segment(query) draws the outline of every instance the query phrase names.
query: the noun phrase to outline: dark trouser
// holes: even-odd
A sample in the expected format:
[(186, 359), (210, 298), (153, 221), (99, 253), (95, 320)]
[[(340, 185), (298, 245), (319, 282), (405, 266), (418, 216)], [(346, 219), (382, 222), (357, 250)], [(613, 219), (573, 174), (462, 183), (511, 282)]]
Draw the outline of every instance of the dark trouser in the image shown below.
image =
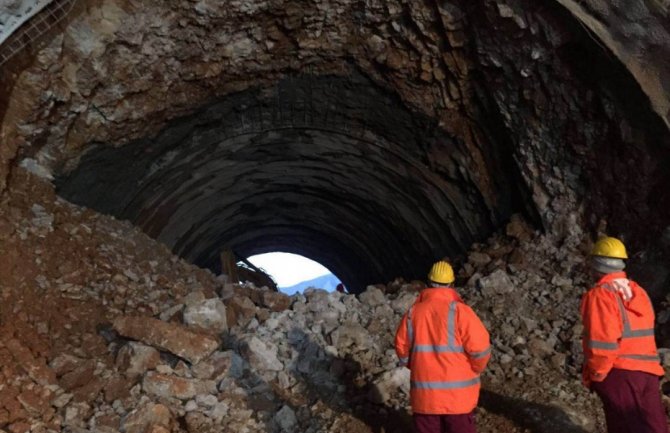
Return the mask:
[(598, 395), (603, 403), (608, 433), (668, 433), (667, 421), (659, 390), (659, 377), (644, 372), (616, 369), (612, 369), (602, 382), (594, 382), (591, 387)]
[(415, 433), (476, 433), (474, 417), (473, 413), (468, 414), (450, 415), (437, 415), (415, 414), (413, 417)]

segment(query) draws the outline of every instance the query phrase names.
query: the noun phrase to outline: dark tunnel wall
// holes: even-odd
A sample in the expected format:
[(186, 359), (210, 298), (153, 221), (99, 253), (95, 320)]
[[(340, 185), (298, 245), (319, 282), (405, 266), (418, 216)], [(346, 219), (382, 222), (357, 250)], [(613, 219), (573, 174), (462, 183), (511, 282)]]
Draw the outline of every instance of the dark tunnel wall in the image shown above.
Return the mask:
[[(302, 76), (281, 81), (274, 89), (259, 89), (239, 93), (207, 107), (194, 116), (177, 121), (154, 139), (116, 149), (101, 148), (88, 153), (75, 171), (57, 181), (59, 193), (69, 200), (130, 220), (188, 260), (218, 271), (220, 250), (228, 246), (244, 256), (281, 249), (308, 256), (331, 268), (354, 290), (399, 276), (423, 277), (427, 265), (436, 258), (463, 253), (471, 243), (488, 235), (516, 210), (512, 203), (529, 202), (529, 197), (520, 198), (512, 178), (514, 172), (494, 164), (485, 171), (477, 170), (462, 143), (439, 129), (435, 122), (405, 109), (397, 98), (360, 76), (345, 78)], [(497, 146), (486, 150), (493, 162), (503, 158)], [(431, 157), (439, 154), (439, 172), (433, 168), (438, 164)], [(497, 198), (495, 203), (486, 202), (485, 195)]]

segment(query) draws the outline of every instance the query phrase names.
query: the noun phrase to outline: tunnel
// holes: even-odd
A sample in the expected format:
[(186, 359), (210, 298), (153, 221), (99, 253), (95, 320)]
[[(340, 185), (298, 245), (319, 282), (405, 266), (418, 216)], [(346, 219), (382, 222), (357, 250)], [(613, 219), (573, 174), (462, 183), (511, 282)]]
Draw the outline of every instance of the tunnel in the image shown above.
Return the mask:
[[(489, 186), (477, 180), (477, 169), (464, 145), (426, 118), (403, 108), (401, 103), (361, 76), (347, 77), (303, 77), (282, 79), (273, 89), (254, 89), (238, 93), (206, 107), (193, 116), (177, 120), (153, 139), (128, 144), (120, 149), (92, 150), (83, 157), (77, 170), (57, 180), (58, 191), (65, 199), (129, 220), (191, 262), (218, 272), (220, 251), (228, 246), (244, 257), (261, 253), (282, 250), (309, 256), (329, 267), (355, 290), (402, 275), (412, 278), (424, 277), (426, 264), (445, 256), (455, 257), (500, 225), (528, 199), (516, 185), (514, 175), (501, 167), (509, 155), (501, 145), (487, 150), (490, 166), (486, 167)], [(432, 158), (439, 153), (439, 168)]]
[[(574, 225), (594, 229), (601, 220), (639, 247), (652, 241), (670, 217), (668, 188), (669, 139), (663, 102), (629, 61), (623, 62), (610, 33), (605, 32), (600, 43), (575, 8), (554, 1), (520, 2), (345, 2), (340, 6), (234, 2), (228, 9), (210, 2), (165, 4), (109, 1), (76, 6), (60, 29), (6, 66), (3, 126), (5, 175), (17, 161), (30, 160), (48, 169), (62, 198), (131, 222), (190, 262), (220, 273), (220, 252), (228, 247), (244, 257), (271, 251), (295, 252), (318, 261), (334, 271), (354, 291), (397, 277), (424, 278), (428, 264), (444, 256), (455, 259), (505, 225), (513, 213), (523, 215), (537, 230), (568, 234)], [(648, 225), (632, 224), (643, 217)]]
[[(581, 382), (585, 349), (591, 341), (611, 348), (619, 343), (585, 340), (580, 299), (593, 283), (587, 266), (594, 239), (604, 234), (621, 239), (629, 254), (624, 270), (647, 291), (655, 317), (654, 335), (665, 376), (661, 386), (667, 409), (670, 350), (670, 0), (10, 0), (0, 7), (0, 432), (140, 433), (291, 432), (373, 433), (410, 431), (412, 373), (402, 365), (409, 358), (395, 347), (397, 331), (422, 297), (431, 264), (445, 258), (454, 265), (456, 284), (437, 293), (450, 295), (444, 343), (415, 346), (471, 361), (492, 355), (484, 371), (472, 370), (474, 379), (423, 383), (442, 387), (482, 385), (480, 401), (472, 413), (484, 433), (587, 433), (605, 430), (600, 401)], [(339, 278), (349, 291), (308, 290), (290, 295), (225, 274), (238, 259), (281, 250), (318, 261)], [(460, 301), (468, 306), (485, 344), (472, 350), (456, 343), (472, 337), (451, 326)], [(650, 337), (652, 328), (627, 330), (622, 308), (622, 330)], [(261, 274), (248, 265), (247, 275)]]

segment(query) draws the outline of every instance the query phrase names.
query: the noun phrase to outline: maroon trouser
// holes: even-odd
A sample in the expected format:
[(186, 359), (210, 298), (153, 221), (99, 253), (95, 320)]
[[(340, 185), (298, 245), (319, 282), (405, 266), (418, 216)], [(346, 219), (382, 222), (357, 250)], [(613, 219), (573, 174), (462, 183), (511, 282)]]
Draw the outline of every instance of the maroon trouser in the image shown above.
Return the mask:
[(450, 415), (438, 415), (416, 414), (413, 417), (415, 433), (476, 433), (474, 417), (473, 413), (468, 414)]
[(603, 402), (608, 433), (669, 433), (665, 411), (660, 397), (659, 384), (659, 377), (648, 373), (613, 368), (602, 382), (594, 382), (591, 386)]

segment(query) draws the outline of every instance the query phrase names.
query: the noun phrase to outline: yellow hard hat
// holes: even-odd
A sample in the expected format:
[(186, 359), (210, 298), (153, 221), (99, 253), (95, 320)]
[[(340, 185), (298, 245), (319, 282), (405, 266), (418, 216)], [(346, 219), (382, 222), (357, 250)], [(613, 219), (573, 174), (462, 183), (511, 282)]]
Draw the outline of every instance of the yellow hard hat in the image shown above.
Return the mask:
[(455, 278), (453, 268), (448, 262), (444, 261), (437, 261), (432, 267), (428, 276), (428, 279), (433, 282), (438, 283), (448, 284), (454, 282)]
[(628, 258), (625, 246), (619, 239), (612, 237), (601, 237), (595, 244), (590, 255), (624, 259)]

